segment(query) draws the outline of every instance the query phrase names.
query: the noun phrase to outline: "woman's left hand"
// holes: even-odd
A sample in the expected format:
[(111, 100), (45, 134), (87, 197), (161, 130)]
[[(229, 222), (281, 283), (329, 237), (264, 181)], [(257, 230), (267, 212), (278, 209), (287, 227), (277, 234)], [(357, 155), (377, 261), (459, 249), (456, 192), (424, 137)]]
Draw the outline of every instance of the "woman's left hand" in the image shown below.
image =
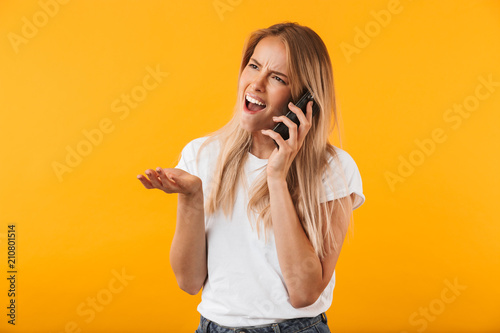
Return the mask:
[(304, 140), (312, 125), (312, 101), (309, 101), (307, 105), (307, 115), (304, 114), (302, 110), (290, 102), (288, 106), (291, 111), (297, 115), (300, 123), (299, 127), (291, 120), (284, 115), (277, 117), (273, 117), (274, 122), (282, 122), (289, 128), (289, 139), (285, 141), (281, 136), (281, 135), (271, 129), (267, 130), (262, 130), (263, 134), (268, 136), (275, 140), (279, 147), (274, 150), (268, 159), (267, 170), (267, 178), (272, 178), (285, 180), (289, 169), (296, 155), (303, 144)]

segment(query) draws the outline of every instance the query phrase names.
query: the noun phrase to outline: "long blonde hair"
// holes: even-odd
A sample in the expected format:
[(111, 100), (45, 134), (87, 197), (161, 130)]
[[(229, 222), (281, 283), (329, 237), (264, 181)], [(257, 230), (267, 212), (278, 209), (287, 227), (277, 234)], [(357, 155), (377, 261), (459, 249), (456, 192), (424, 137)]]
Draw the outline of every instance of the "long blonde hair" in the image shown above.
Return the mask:
[[(302, 146), (291, 165), (286, 180), (299, 220), (316, 253), (321, 260), (330, 250), (325, 244), (333, 244), (334, 249), (339, 249), (333, 233), (333, 213), (340, 214), (342, 219), (350, 219), (352, 208), (350, 199), (345, 206), (339, 200), (341, 209), (333, 212), (333, 206), (319, 204), (325, 193), (323, 182), (325, 174), (335, 196), (340, 189), (333, 188), (333, 174), (328, 161), (333, 158), (342, 172), (342, 168), (334, 147), (328, 141), (329, 135), (333, 132), (337, 123), (332, 66), (326, 46), (318, 35), (310, 28), (294, 23), (287, 22), (274, 25), (266, 29), (262, 29), (252, 32), (244, 46), (238, 81), (244, 68), (248, 63), (258, 42), (266, 37), (273, 36), (279, 37), (286, 47), (288, 72), (291, 86), (292, 99), (296, 101), (305, 88), (312, 92), (320, 110), (316, 116)], [(243, 170), (252, 142), (251, 133), (242, 129), (239, 124), (239, 114), (236, 104), (232, 119), (223, 127), (209, 136), (199, 149), (198, 158), (202, 149), (212, 141), (219, 140), (220, 146), (220, 153), (216, 164), (211, 191), (205, 204), (205, 214), (211, 215), (221, 208), (225, 216), (231, 216), (239, 185), (247, 187), (243, 174)], [(272, 228), (270, 202), (265, 168), (252, 185), (249, 194), (248, 215), (258, 214), (256, 224), (258, 235), (262, 226), (266, 232), (266, 242), (268, 233)], [(340, 175), (343, 179), (346, 188), (345, 176)]]

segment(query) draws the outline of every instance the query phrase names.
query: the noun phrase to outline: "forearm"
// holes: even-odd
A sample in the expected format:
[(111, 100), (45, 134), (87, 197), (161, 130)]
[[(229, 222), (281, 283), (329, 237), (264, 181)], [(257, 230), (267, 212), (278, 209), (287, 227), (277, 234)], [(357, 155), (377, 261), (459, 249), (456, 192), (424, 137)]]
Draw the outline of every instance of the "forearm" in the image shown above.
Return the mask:
[(206, 236), (205, 231), (203, 193), (199, 192), (191, 195), (178, 194), (177, 220), (175, 232), (170, 251), (170, 262), (180, 288), (191, 294), (197, 294), (203, 285), (207, 274)]
[(294, 307), (300, 307), (305, 306), (311, 303), (311, 298), (315, 298), (320, 295), (318, 290), (322, 280), (322, 265), (315, 251), (304, 230), (298, 217), (289, 192), (285, 180), (268, 178), (268, 183), (270, 195), (270, 202), (272, 222), (280, 267), (289, 293), (291, 302)]

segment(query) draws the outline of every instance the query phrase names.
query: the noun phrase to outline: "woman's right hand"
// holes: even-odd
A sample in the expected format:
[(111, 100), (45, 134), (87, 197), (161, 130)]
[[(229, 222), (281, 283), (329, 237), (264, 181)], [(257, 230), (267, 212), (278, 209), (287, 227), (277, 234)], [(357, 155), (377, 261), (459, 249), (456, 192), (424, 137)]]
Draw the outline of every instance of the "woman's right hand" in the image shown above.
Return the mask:
[(202, 182), (200, 178), (180, 169), (174, 168), (168, 168), (164, 169), (159, 167), (155, 170), (151, 169), (146, 170), (145, 172), (149, 179), (141, 174), (141, 175), (136, 176), (146, 189), (159, 189), (167, 193), (179, 193), (187, 195), (193, 194), (202, 191)]

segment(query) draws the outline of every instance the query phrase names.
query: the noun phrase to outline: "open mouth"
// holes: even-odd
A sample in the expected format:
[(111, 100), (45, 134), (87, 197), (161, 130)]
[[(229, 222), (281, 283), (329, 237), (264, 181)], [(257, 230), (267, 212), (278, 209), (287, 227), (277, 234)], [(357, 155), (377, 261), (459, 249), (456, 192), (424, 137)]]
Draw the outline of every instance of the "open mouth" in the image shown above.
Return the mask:
[(257, 112), (262, 110), (265, 109), (266, 105), (266, 104), (248, 95), (246, 95), (245, 98), (245, 104), (247, 109), (252, 112)]

